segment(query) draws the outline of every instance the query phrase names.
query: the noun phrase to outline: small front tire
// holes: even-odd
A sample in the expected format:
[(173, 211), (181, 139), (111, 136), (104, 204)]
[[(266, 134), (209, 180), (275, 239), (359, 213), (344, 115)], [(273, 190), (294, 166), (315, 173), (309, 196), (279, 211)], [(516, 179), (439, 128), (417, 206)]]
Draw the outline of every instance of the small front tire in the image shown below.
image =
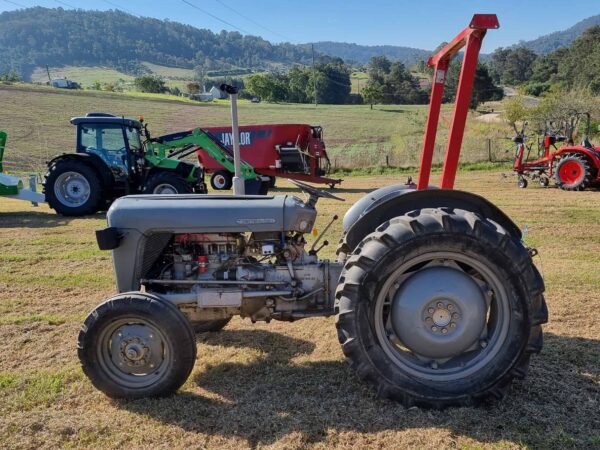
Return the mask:
[(83, 370), (94, 386), (108, 396), (114, 398), (138, 398), (164, 396), (173, 393), (185, 382), (192, 370), (196, 359), (196, 346), (194, 334), (186, 317), (172, 304), (158, 296), (137, 292), (116, 295), (95, 308), (85, 320), (78, 337), (78, 355)]

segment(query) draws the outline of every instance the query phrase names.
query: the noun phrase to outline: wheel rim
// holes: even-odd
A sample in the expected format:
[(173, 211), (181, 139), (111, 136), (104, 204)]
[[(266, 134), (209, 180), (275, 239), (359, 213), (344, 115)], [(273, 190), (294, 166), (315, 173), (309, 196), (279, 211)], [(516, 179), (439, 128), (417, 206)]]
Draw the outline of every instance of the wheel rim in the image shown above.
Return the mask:
[(467, 255), (451, 252), (436, 252), (422, 255), (402, 265), (387, 278), (377, 297), (375, 305), (375, 328), (377, 339), (384, 351), (394, 363), (413, 376), (423, 379), (438, 381), (449, 381), (469, 376), (490, 362), (500, 350), (508, 334), (510, 310), (507, 293), (498, 277), (490, 267)]
[(213, 182), (216, 189), (225, 189), (225, 188), (227, 181), (224, 175), (218, 174), (213, 177)]
[(113, 381), (122, 386), (129, 388), (145, 388), (159, 381), (167, 371), (172, 361), (172, 350), (169, 343), (157, 326), (150, 321), (134, 317), (120, 319), (112, 322), (102, 330), (99, 336), (97, 347), (97, 356), (99, 364), (107, 376)]
[(163, 183), (156, 186), (153, 191), (153, 194), (161, 194), (165, 195), (172, 194), (178, 194), (178, 192), (176, 188), (172, 185), (167, 183)]
[(81, 174), (77, 172), (69, 171), (59, 175), (54, 185), (54, 193), (59, 202), (68, 207), (75, 207), (80, 206), (86, 203), (90, 197), (91, 193), (90, 185), (87, 179)]
[(574, 184), (580, 181), (583, 176), (583, 169), (579, 163), (575, 161), (566, 161), (560, 166), (559, 173), (560, 179), (566, 184)]

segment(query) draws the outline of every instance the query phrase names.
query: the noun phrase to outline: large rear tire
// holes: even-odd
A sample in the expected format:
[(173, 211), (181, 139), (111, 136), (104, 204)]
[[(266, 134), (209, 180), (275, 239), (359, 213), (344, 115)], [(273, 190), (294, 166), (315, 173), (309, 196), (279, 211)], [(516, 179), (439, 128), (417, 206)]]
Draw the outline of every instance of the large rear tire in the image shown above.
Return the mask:
[(44, 188), (45, 197), (50, 207), (63, 216), (83, 216), (93, 214), (97, 212), (103, 199), (102, 185), (95, 170), (82, 161), (63, 159), (51, 164), (45, 177)]
[(84, 372), (96, 388), (113, 398), (135, 398), (163, 396), (173, 393), (185, 382), (192, 370), (196, 359), (196, 346), (194, 334), (186, 317), (172, 304), (158, 296), (136, 292), (116, 295), (95, 308), (86, 319), (79, 334), (78, 341), (78, 355)]
[(571, 154), (560, 159), (555, 170), (555, 179), (557, 186), (566, 191), (581, 191), (587, 188), (590, 184), (592, 180), (592, 175), (590, 165), (588, 161), (583, 155)]
[(513, 378), (524, 378), (531, 354), (539, 352), (542, 346), (541, 324), (547, 322), (547, 310), (543, 296), (544, 284), (526, 248), (497, 224), (474, 213), (458, 209), (440, 208), (417, 210), (387, 222), (365, 238), (346, 262), (336, 294), (336, 324), (343, 351), (358, 375), (372, 384), (380, 396), (397, 400), (408, 407), (414, 405), (437, 408), (472, 405), (503, 396)]
[(143, 190), (145, 194), (169, 194), (173, 195), (178, 194), (184, 194), (193, 193), (193, 186), (177, 173), (169, 171), (161, 171), (150, 177), (146, 183)]

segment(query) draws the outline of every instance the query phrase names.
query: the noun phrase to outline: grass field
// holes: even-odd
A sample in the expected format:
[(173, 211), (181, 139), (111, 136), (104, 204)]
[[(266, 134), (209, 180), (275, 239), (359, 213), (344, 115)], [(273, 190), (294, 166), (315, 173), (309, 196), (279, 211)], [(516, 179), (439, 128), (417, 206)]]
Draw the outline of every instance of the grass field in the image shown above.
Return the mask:
[[(0, 339), (3, 344), (0, 361), (0, 448), (283, 448), (288, 449), (321, 448), (449, 448), (468, 449), (555, 448), (600, 448), (600, 237), (600, 199), (598, 191), (572, 193), (535, 187), (518, 191), (513, 182), (503, 181), (499, 172), (461, 172), (456, 187), (481, 194), (498, 205), (522, 227), (528, 225), (527, 243), (538, 248), (542, 257), (535, 260), (545, 277), (550, 316), (543, 353), (533, 358), (528, 378), (515, 384), (505, 401), (481, 409), (459, 408), (440, 412), (402, 407), (389, 401), (378, 400), (347, 366), (337, 341), (333, 319), (309, 319), (293, 323), (255, 324), (235, 318), (223, 332), (198, 336), (198, 357), (193, 374), (177, 395), (160, 400), (112, 401), (92, 388), (78, 366), (75, 343), (82, 319), (98, 303), (115, 292), (109, 253), (97, 250), (93, 231), (106, 223), (103, 215), (74, 219), (58, 217), (44, 206), (36, 209), (23, 202), (0, 199)], [(342, 214), (350, 205), (373, 188), (399, 181), (395, 176), (347, 178), (339, 192), (348, 202), (321, 200), (319, 228), (333, 213)], [(326, 238), (335, 243), (340, 231), (339, 221)], [(294, 192), (284, 182), (279, 192)], [(333, 247), (328, 247), (325, 257), (333, 257)]]
[[(70, 118), (91, 111), (103, 111), (135, 117), (141, 114), (145, 117), (154, 135), (200, 126), (222, 125), (230, 123), (229, 102), (200, 103), (161, 94), (117, 93), (86, 91), (71, 91), (26, 85), (0, 86), (0, 129), (6, 130), (9, 135), (5, 159), (9, 170), (28, 170), (43, 171), (45, 161), (54, 154), (74, 151), (74, 129), (69, 122)], [(277, 104), (240, 102), (240, 124), (273, 123), (305, 123), (322, 125), (328, 151), (335, 166), (357, 168), (381, 165), (388, 163), (393, 166), (414, 166), (418, 164), (427, 107), (408, 105), (378, 105), (372, 110), (366, 105), (327, 105)], [(506, 158), (503, 148), (508, 145), (498, 137), (507, 135), (509, 130), (495, 124), (485, 124), (472, 119), (468, 122), (461, 161), (470, 162), (488, 160), (487, 138), (492, 138), (494, 158)], [(445, 105), (441, 121), (441, 128), (436, 146), (435, 159), (441, 161), (451, 110)]]

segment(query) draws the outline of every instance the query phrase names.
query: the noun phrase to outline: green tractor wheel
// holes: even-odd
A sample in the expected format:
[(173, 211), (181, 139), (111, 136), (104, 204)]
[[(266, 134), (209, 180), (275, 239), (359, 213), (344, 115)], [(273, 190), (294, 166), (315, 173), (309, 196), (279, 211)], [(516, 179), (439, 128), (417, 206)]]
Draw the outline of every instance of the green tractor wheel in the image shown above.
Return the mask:
[(193, 193), (193, 188), (189, 182), (175, 172), (161, 171), (151, 176), (146, 183), (143, 190), (144, 194), (184, 194)]

